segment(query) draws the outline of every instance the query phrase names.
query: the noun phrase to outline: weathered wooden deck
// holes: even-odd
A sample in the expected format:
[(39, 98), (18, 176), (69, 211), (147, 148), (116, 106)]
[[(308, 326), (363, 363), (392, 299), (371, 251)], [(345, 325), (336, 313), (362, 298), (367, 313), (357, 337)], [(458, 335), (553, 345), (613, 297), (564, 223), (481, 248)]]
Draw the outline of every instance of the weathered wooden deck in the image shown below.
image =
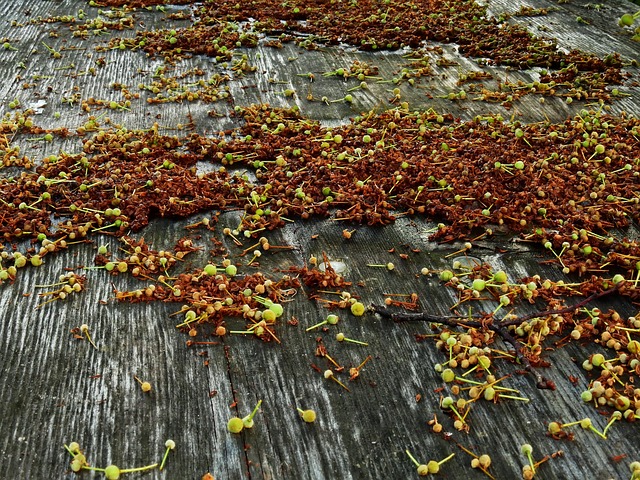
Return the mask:
[[(284, 324), (278, 328), (280, 344), (232, 334), (212, 345), (186, 345), (190, 338), (176, 330), (178, 305), (160, 302), (130, 304), (113, 301), (114, 289), (137, 288), (137, 281), (87, 270), (87, 290), (77, 298), (49, 303), (39, 308), (41, 285), (53, 283), (66, 269), (93, 264), (97, 244), (108, 244), (115, 253), (119, 243), (106, 235), (57, 255), (0, 290), (0, 479), (76, 478), (63, 445), (78, 441), (91, 465), (132, 468), (160, 461), (167, 438), (176, 441), (164, 470), (122, 475), (126, 478), (199, 479), (208, 471), (217, 479), (403, 479), (417, 476), (405, 449), (423, 463), (456, 454), (437, 475), (447, 479), (486, 478), (486, 474), (470, 467), (471, 457), (456, 445), (493, 458), (489, 471), (496, 479), (519, 479), (527, 458), (519, 452), (522, 443), (532, 444), (535, 458), (564, 452), (540, 466), (536, 479), (628, 479), (630, 461), (640, 460), (638, 423), (616, 422), (607, 440), (579, 428), (573, 441), (557, 441), (546, 435), (548, 421), (590, 418), (600, 430), (608, 420), (579, 399), (589, 380), (580, 365), (595, 346), (575, 343), (547, 353), (552, 366), (542, 372), (556, 383), (557, 390), (538, 390), (530, 375), (514, 374), (504, 383), (531, 401), (477, 402), (469, 413), (470, 432), (458, 433), (438, 405), (444, 384), (433, 365), (446, 361), (447, 354), (437, 350), (430, 339), (417, 343), (415, 335), (431, 333), (424, 323), (395, 323), (371, 314), (360, 317), (343, 314), (338, 327), (308, 332), (304, 329), (325, 318), (329, 310), (307, 297), (304, 286), (285, 308), (284, 319), (297, 318), (298, 325)], [(77, 128), (88, 119), (77, 104), (61, 103), (77, 92), (81, 98), (115, 98), (114, 81), (134, 87), (164, 63), (130, 51), (93, 51), (109, 37), (78, 41), (62, 23), (28, 23), (34, 18), (77, 13), (83, 7), (89, 19), (99, 14), (80, 0), (3, 0), (0, 5), (0, 35), (18, 49), (0, 51), (0, 103), (3, 114), (16, 97), (24, 107), (42, 108), (35, 119), (41, 126)], [(434, 224), (402, 217), (386, 228), (356, 227), (351, 239), (342, 238), (343, 224), (331, 221), (298, 221), (268, 235), (271, 244), (293, 247), (261, 256), (260, 269), (269, 273), (305, 264), (312, 255), (346, 263), (344, 275), (364, 304), (381, 303), (386, 293), (418, 293), (422, 310), (445, 315), (454, 298), (435, 276), (420, 276), (420, 270), (450, 268), (449, 254), (461, 246), (429, 243), (427, 231)], [(304, 115), (335, 125), (371, 108), (387, 109), (390, 85), (372, 83), (367, 92), (359, 92), (353, 104), (304, 101), (310, 87), (314, 97), (341, 98), (345, 88), (317, 74), (315, 83), (297, 74), (328, 71), (357, 59), (377, 65), (383, 78), (390, 78), (405, 62), (401, 53), (363, 53), (350, 48), (328, 48), (308, 53), (286, 43), (282, 49), (260, 48), (245, 51), (258, 71), (228, 85), (236, 106), (267, 102), (275, 106), (298, 105)], [(566, 49), (577, 47), (603, 56), (615, 50), (625, 58), (638, 60), (639, 45), (617, 32), (617, 17), (632, 8), (624, 2), (607, 0), (600, 10), (589, 9), (586, 1), (537, 1), (535, 7), (555, 8), (547, 16), (520, 18), (536, 33), (556, 37)], [(489, 113), (515, 114), (522, 122), (561, 121), (582, 107), (551, 98), (542, 105), (531, 95), (511, 110), (483, 102), (451, 102), (442, 98), (455, 83), (459, 71), (481, 69), (475, 61), (459, 56), (454, 45), (443, 45), (444, 55), (459, 67), (442, 67), (418, 89), (403, 88), (403, 98), (415, 109), (433, 109), (468, 118)], [(206, 104), (192, 102), (151, 105), (138, 99), (128, 111), (108, 112), (113, 121), (129, 128), (148, 128), (155, 120), (169, 132), (192, 119), (198, 133), (213, 134), (238, 125), (225, 102)], [(546, 258), (540, 249), (497, 235), (489, 241), (475, 242), (471, 254), (516, 278), (536, 274), (562, 279), (557, 266), (539, 264)], [(158, 220), (137, 235), (158, 250), (170, 248), (188, 233), (204, 248), (188, 257), (188, 265), (205, 265), (214, 234), (238, 261), (241, 250), (219, 232), (238, 223), (238, 212), (225, 212), (214, 233), (204, 229), (187, 232), (183, 227), (194, 220)], [(371, 356), (355, 382), (339, 374), (349, 391), (323, 378), (321, 371), (331, 366), (326, 359), (315, 355), (320, 340), (334, 360), (348, 370)], [(77, 137), (50, 143), (23, 143), (23, 152), (34, 158), (80, 149)], [(637, 68), (628, 69), (634, 77), (622, 88), (633, 95), (612, 103), (611, 112), (640, 114)], [(249, 414), (258, 400), (263, 400), (253, 428), (235, 436), (227, 431), (228, 418)], [(136, 23), (146, 25), (185, 25), (155, 10), (135, 12)], [(533, 72), (482, 66), (499, 78), (533, 78)], [(192, 58), (175, 65), (177, 73), (198, 66), (213, 69), (210, 59)], [(491, 1), (490, 13), (513, 12), (524, 2)], [(70, 334), (83, 323), (88, 324), (97, 349)], [(318, 421), (310, 425), (301, 421), (295, 407), (315, 409)], [(335, 342), (334, 336), (339, 330), (369, 346)], [(435, 435), (427, 423), (436, 414), (448, 435)], [(620, 315), (635, 315), (639, 307), (615, 300)], [(96, 76), (79, 74), (93, 66), (99, 56), (107, 63)], [(51, 59), (42, 42), (54, 48), (66, 47), (61, 60)], [(153, 384), (151, 393), (143, 394), (134, 376)], [(514, 365), (497, 361), (499, 374), (513, 374)], [(366, 265), (395, 262), (393, 271)], [(102, 474), (84, 471), (77, 478), (103, 478)], [(289, 88), (297, 90), (294, 99), (277, 93)], [(244, 322), (229, 320), (229, 328), (243, 329)], [(166, 6), (167, 14), (185, 8)], [(13, 19), (25, 26), (10, 27)], [(591, 24), (575, 21), (578, 15)]]

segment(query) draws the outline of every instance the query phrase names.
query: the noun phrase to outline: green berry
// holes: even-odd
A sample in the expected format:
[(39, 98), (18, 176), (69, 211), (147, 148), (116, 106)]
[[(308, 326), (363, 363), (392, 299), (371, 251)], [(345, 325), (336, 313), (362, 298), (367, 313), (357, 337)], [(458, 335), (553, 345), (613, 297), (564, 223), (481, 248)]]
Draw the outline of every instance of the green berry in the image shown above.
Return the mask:
[(440, 280), (447, 282), (451, 280), (454, 276), (453, 272), (449, 270), (445, 270), (440, 273)]
[(630, 340), (627, 346), (627, 349), (630, 353), (635, 354), (640, 353), (640, 343), (636, 340)]
[(493, 281), (497, 283), (506, 283), (507, 281), (507, 275), (504, 271), (500, 270), (500, 271), (494, 273), (493, 277)]
[(105, 468), (104, 472), (106, 480), (118, 480), (120, 477), (120, 469), (115, 465), (109, 465), (109, 466)]
[(356, 316), (361, 316), (365, 313), (365, 309), (364, 305), (360, 302), (356, 302), (352, 304), (350, 308), (353, 315)]
[(586, 429), (588, 429), (592, 424), (591, 419), (589, 418), (585, 418), (581, 420), (580, 423), (581, 428)]
[(558, 422), (550, 422), (548, 426), (548, 431), (551, 435), (555, 435), (559, 433), (560, 433), (562, 427), (561, 426)]
[(452, 382), (455, 378), (455, 374), (453, 370), (449, 368), (447, 368), (442, 372), (441, 377), (444, 382), (448, 383)]
[(629, 26), (633, 25), (634, 21), (634, 17), (632, 14), (628, 13), (623, 15), (622, 16), (619, 21), (620, 26)]
[(311, 423), (315, 422), (316, 418), (316, 412), (313, 410), (310, 409), (302, 411), (301, 415), (303, 420), (307, 423)]
[(232, 417), (228, 422), (227, 427), (229, 432), (234, 433), (240, 433), (243, 429), (245, 425), (242, 419), (238, 417)]
[(492, 401), (495, 399), (495, 395), (496, 393), (494, 388), (490, 386), (486, 388), (485, 387), (483, 395), (484, 399), (488, 401)]
[(77, 442), (73, 441), (75, 442), (71, 442), (68, 446), (69, 451), (75, 454), (79, 453), (80, 451), (80, 446)]
[(591, 358), (591, 363), (596, 367), (598, 367), (602, 365), (605, 361), (604, 355), (597, 353), (598, 354), (594, 354)]
[(491, 362), (490, 358), (484, 355), (480, 355), (479, 357), (478, 355), (478, 365), (482, 368), (486, 370), (491, 366)]
[(533, 449), (531, 445), (529, 444), (523, 444), (521, 447), (521, 451), (524, 455), (528, 455), (532, 454)]
[(283, 308), (281, 304), (277, 303), (273, 303), (268, 306), (269, 310), (270, 310), (275, 313), (275, 316), (278, 317), (282, 316), (283, 312)]
[(262, 319), (266, 322), (274, 322), (276, 318), (276, 315), (274, 311), (270, 309), (265, 309), (262, 313)]
[(252, 418), (246, 417), (242, 419), (243, 427), (246, 428), (250, 429), (251, 428), (254, 426), (254, 421)]
[(82, 468), (83, 465), (82, 462), (77, 459), (74, 459), (71, 463), (71, 470), (75, 473), (79, 472)]

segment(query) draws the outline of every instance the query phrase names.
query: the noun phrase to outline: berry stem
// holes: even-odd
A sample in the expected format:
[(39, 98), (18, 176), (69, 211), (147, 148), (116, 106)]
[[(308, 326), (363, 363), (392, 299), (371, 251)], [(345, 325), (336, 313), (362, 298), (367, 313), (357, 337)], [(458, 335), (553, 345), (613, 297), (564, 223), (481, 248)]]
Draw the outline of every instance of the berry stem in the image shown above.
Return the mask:
[(326, 379), (330, 379), (334, 381), (347, 391), (350, 391), (348, 387), (335, 377), (333, 371), (329, 370), (324, 371), (324, 376)]
[(343, 333), (339, 332), (336, 336), (336, 340), (339, 342), (343, 342), (344, 341), (360, 345), (368, 346), (368, 343), (352, 339), (345, 337)]
[(92, 339), (90, 334), (89, 332), (89, 328), (86, 324), (82, 324), (80, 328), (81, 332), (84, 333), (84, 334), (91, 345), (96, 349), (98, 349), (98, 348)]
[(608, 430), (613, 424), (616, 420), (620, 420), (621, 416), (620, 412), (614, 412), (614, 413), (608, 423), (603, 430), (602, 435), (603, 438), (606, 439), (606, 434)]
[(73, 452), (68, 445), (64, 444), (64, 447), (72, 457), (76, 457), (75, 456), (77, 452)]
[(332, 357), (325, 353), (323, 356), (328, 360), (338, 369), (342, 369), (343, 367), (336, 362)]
[(596, 428), (592, 425), (589, 425), (589, 429), (605, 440), (607, 439), (606, 435), (601, 432)]
[(142, 467), (139, 467), (127, 469), (122, 469), (121, 468), (120, 473), (128, 473), (139, 472), (153, 469), (157, 467), (159, 463), (156, 463)]
[(327, 320), (325, 320), (321, 322), (312, 326), (307, 328), (305, 331), (307, 332), (320, 327), (321, 326), (326, 324), (327, 322), (328, 324)]
[(526, 402), (528, 402), (531, 400), (525, 397), (521, 397), (508, 395), (499, 394), (499, 398), (505, 398), (514, 400), (518, 400)]
[(438, 465), (441, 465), (449, 460), (455, 456), (455, 453), (451, 453), (451, 454), (442, 460), (438, 462), (437, 461)]
[(415, 464), (417, 468), (420, 464), (412, 455), (407, 448), (405, 451), (408, 456), (414, 464)]
[(360, 363), (356, 368), (357, 371), (359, 371), (368, 361), (372, 359), (371, 355), (368, 355), (363, 362)]
[(258, 411), (262, 403), (262, 399), (260, 399), (257, 403), (252, 412), (248, 417), (244, 417), (249, 421), (251, 421)]

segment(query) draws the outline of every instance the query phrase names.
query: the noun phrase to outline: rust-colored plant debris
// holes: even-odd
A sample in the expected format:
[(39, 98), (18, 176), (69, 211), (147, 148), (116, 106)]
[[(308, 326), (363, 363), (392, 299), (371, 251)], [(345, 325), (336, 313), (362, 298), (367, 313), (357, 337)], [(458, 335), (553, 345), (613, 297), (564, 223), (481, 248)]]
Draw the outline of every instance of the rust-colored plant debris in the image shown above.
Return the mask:
[[(441, 223), (432, 238), (447, 241), (500, 230), (518, 233), (527, 241), (538, 242), (551, 251), (566, 272), (602, 276), (607, 272), (620, 273), (629, 281), (636, 281), (640, 252), (637, 242), (612, 236), (611, 229), (623, 229), (639, 218), (637, 184), (640, 168), (636, 156), (640, 126), (636, 118), (610, 117), (597, 110), (587, 110), (561, 124), (544, 123), (528, 125), (504, 122), (498, 116), (479, 117), (467, 123), (433, 112), (411, 112), (400, 107), (380, 114), (366, 113), (344, 127), (324, 128), (292, 111), (259, 105), (236, 110), (246, 121), (231, 140), (208, 138), (193, 134), (181, 139), (159, 134), (155, 127), (142, 133), (121, 129), (102, 130), (83, 141), (82, 152), (48, 156), (37, 169), (2, 181), (0, 211), (3, 220), (0, 231), (6, 242), (43, 236), (49, 239), (81, 239), (93, 232), (123, 233), (141, 229), (154, 216), (184, 217), (198, 212), (239, 208), (245, 210), (236, 233), (251, 237), (263, 230), (281, 227), (290, 219), (330, 216), (350, 222), (384, 226), (400, 215), (420, 215)], [(228, 172), (231, 167), (241, 166), (255, 170), (256, 182)], [(47, 132), (37, 127), (13, 127), (7, 119), (2, 129), (15, 132)], [(198, 173), (197, 162), (216, 162), (220, 168), (208, 173)]]
[(306, 266), (304, 267), (291, 267), (288, 271), (299, 275), (303, 283), (314, 291), (312, 295), (317, 293), (319, 290), (336, 289), (339, 291), (347, 287), (351, 286), (351, 283), (346, 281), (343, 276), (337, 273), (330, 263), (326, 255), (327, 254), (323, 254), (322, 269), (318, 268), (316, 264), (310, 268)]
[[(473, 99), (511, 103), (514, 99), (530, 93), (540, 93), (544, 95), (560, 95), (573, 99), (612, 99), (608, 86), (622, 83), (621, 60), (616, 53), (602, 59), (578, 50), (563, 52), (553, 39), (536, 37), (521, 26), (507, 23), (505, 17), (495, 18), (487, 15), (486, 7), (471, 0), (448, 2), (421, 0), (406, 2), (389, 1), (383, 6), (371, 0), (335, 3), (322, 0), (277, 3), (266, 1), (235, 3), (211, 0), (194, 8), (195, 21), (190, 27), (153, 31), (138, 30), (135, 38), (113, 38), (107, 48), (141, 49), (151, 56), (159, 55), (172, 62), (191, 55), (208, 55), (220, 61), (231, 60), (234, 48), (257, 46), (260, 34), (279, 38), (265, 43), (275, 46), (294, 41), (303, 48), (314, 49), (320, 44), (349, 44), (366, 51), (393, 50), (409, 47), (413, 50), (410, 56), (419, 58), (427, 54), (426, 41), (458, 44), (460, 54), (485, 62), (524, 69), (539, 67), (546, 69), (540, 81), (534, 85), (500, 85), (498, 91), (492, 92), (472, 84)], [(432, 74), (424, 65), (406, 78)], [(105, 0), (99, 5), (122, 6), (121, 0)], [(139, 7), (146, 2), (127, 3), (129, 7)], [(535, 11), (541, 16), (546, 11)]]

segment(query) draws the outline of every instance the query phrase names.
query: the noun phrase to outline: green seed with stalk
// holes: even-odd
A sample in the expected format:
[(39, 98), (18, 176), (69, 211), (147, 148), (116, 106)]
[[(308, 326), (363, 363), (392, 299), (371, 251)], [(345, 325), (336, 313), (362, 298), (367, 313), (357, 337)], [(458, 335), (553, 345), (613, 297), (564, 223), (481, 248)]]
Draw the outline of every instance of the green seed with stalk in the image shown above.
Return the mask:
[(254, 424), (253, 418), (257, 413), (262, 403), (262, 402), (261, 398), (257, 403), (252, 412), (247, 416), (242, 419), (244, 428), (252, 428)]
[(472, 368), (463, 374), (462, 373), (462, 377), (465, 377), (477, 369), (480, 368), (490, 373), (489, 370), (490, 365), (491, 367), (491, 361), (489, 357), (485, 355), (480, 355), (477, 359), (478, 363)]
[(385, 268), (390, 271), (394, 270), (395, 269), (395, 265), (391, 262), (386, 263), (388, 264), (367, 264), (368, 267), (372, 267)]
[(459, 413), (455, 406), (455, 402), (452, 397), (448, 396), (442, 399), (441, 404), (442, 408), (452, 410), (454, 413), (463, 424), (465, 423), (464, 417)]
[(531, 145), (524, 135), (524, 131), (520, 128), (516, 128), (514, 132), (516, 138), (520, 138), (526, 142), (529, 147), (531, 147)]
[(609, 421), (605, 427), (602, 432), (602, 438), (606, 439), (607, 438), (606, 434), (609, 429), (613, 424), (614, 422), (619, 420), (622, 419), (622, 413), (619, 411), (614, 411)]
[(245, 428), (252, 428), (254, 424), (253, 418), (256, 414), (261, 406), (262, 400), (259, 400), (252, 412), (252, 413), (245, 417), (241, 418), (237, 417), (233, 417), (228, 421), (227, 428), (229, 432), (234, 433), (239, 433)]
[(132, 468), (126, 469), (121, 469), (115, 465), (111, 465), (105, 468), (103, 471), (107, 480), (117, 480), (120, 478), (121, 474), (128, 473), (142, 472), (156, 468), (158, 464), (154, 463), (143, 467)]
[(329, 379), (332, 380), (338, 384), (343, 388), (348, 391), (350, 391), (349, 388), (336, 378), (333, 371), (329, 369), (328, 369), (324, 371), (323, 375), (325, 379)]
[(455, 452), (451, 454), (444, 459), (440, 461), (431, 460), (426, 464), (420, 464), (407, 449), (405, 452), (417, 468), (417, 472), (419, 476), (426, 476), (430, 474), (434, 474), (438, 473), (442, 464), (448, 461), (455, 456)]
[(339, 342), (348, 342), (360, 345), (368, 346), (368, 343), (348, 338), (344, 335), (345, 334), (341, 332), (337, 334), (336, 335), (336, 340)]
[(635, 21), (635, 19), (639, 17), (640, 15), (640, 11), (637, 12), (633, 14), (629, 13), (623, 14), (619, 20), (618, 25), (621, 27), (631, 27)]
[(170, 439), (165, 442), (165, 444), (166, 450), (160, 465), (159, 470), (163, 470), (170, 451), (174, 449), (175, 449), (175, 442)]
[(94, 342), (89, 332), (89, 328), (87, 324), (83, 324), (80, 326), (80, 330), (84, 335), (87, 339), (90, 344), (96, 349), (98, 349), (98, 348)]
[(320, 327), (326, 324), (335, 325), (338, 323), (339, 319), (340, 318), (336, 315), (332, 314), (329, 314), (325, 320), (306, 329), (307, 332)]
[(300, 408), (296, 408), (299, 413), (302, 419), (307, 423), (311, 423), (315, 422), (316, 418), (316, 413), (314, 410), (310, 409), (304, 410)]
[(536, 474), (535, 473), (535, 463), (533, 459), (532, 454), (533, 449), (531, 445), (526, 443), (521, 446), (521, 452), (525, 455), (527, 456), (532, 473)]

